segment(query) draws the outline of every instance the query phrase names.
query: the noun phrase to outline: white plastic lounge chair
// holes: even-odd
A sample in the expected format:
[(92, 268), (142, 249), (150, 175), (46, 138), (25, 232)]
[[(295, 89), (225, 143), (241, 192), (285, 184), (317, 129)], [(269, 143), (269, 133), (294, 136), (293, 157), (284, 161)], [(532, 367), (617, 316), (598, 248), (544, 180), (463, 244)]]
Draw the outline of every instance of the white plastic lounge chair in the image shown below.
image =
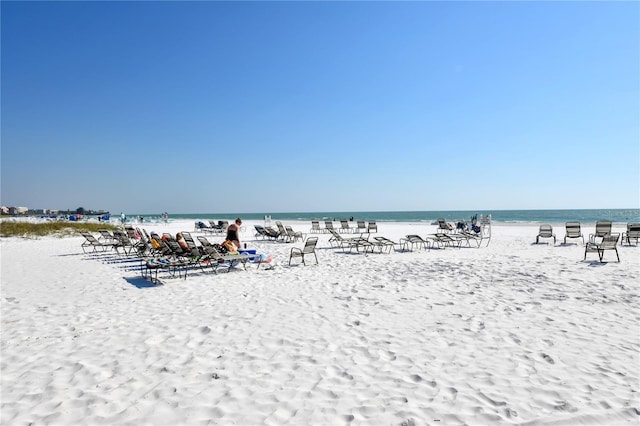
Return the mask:
[(548, 224), (542, 224), (544, 225), (540, 225), (539, 232), (539, 233), (536, 237), (536, 244), (538, 244), (541, 237), (542, 238), (553, 238), (554, 244), (556, 243), (556, 237), (554, 233), (553, 232), (552, 226)]
[(585, 249), (585, 253), (584, 260), (586, 260), (587, 252), (598, 252), (599, 260), (602, 264), (605, 250), (614, 250), (616, 254), (618, 262), (620, 262), (619, 255), (617, 249), (617, 244), (620, 237), (620, 233), (609, 233), (602, 237), (602, 241), (599, 243), (594, 243), (590, 242), (586, 244)]
[(315, 249), (317, 244), (318, 238), (316, 237), (309, 237), (305, 243), (304, 247), (301, 249), (295, 247), (291, 249), (290, 254), (289, 265), (291, 265), (291, 262), (294, 257), (300, 257), (304, 265), (306, 266), (305, 255), (313, 254), (315, 258), (317, 265), (318, 263), (317, 255)]

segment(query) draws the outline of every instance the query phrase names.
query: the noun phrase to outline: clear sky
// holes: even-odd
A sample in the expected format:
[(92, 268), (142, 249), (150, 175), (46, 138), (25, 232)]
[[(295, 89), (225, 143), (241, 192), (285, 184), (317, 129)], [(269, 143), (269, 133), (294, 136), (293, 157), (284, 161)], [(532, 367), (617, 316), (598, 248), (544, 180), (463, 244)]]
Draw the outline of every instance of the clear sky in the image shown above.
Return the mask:
[(640, 206), (640, 2), (630, 2), (32, 2), (1, 1), (1, 145), (1, 205), (62, 209), (104, 209), (116, 213), (171, 213), (495, 209), (624, 208)]

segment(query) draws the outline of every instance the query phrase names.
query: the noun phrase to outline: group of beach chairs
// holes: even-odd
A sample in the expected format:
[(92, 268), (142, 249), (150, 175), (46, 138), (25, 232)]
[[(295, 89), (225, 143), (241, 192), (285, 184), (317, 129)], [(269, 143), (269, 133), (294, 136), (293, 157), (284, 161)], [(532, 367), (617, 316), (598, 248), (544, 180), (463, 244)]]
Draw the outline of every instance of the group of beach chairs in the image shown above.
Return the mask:
[(226, 220), (218, 220), (217, 222), (214, 220), (210, 220), (208, 225), (201, 221), (195, 222), (195, 226), (194, 231), (198, 231), (211, 234), (221, 234), (225, 233), (230, 223)]
[(350, 237), (345, 237), (334, 229), (327, 230), (331, 235), (328, 242), (332, 248), (340, 249), (344, 251), (362, 253), (371, 253), (375, 252), (386, 253), (393, 251), (413, 251), (417, 249), (429, 250), (433, 248), (443, 249), (449, 247), (481, 247), (484, 242), (488, 247), (491, 237), (491, 225), (490, 216), (480, 218), (480, 223), (473, 217), (470, 225), (465, 222), (460, 222), (455, 226), (446, 222), (444, 218), (438, 219), (436, 232), (423, 237), (417, 234), (407, 235), (397, 242), (382, 236), (376, 236), (372, 238), (367, 229), (358, 236)]
[(305, 234), (299, 231), (294, 231), (290, 225), (284, 225), (279, 221), (275, 222), (277, 230), (270, 226), (266, 226), (254, 225), (256, 232), (254, 236), (259, 239), (288, 243), (303, 240), (306, 238)]
[(161, 236), (154, 233), (150, 234), (144, 229), (128, 227), (124, 229), (115, 229), (111, 231), (107, 229), (100, 229), (98, 238), (89, 232), (81, 232), (85, 239), (81, 246), (85, 253), (109, 255), (109, 251), (122, 259), (139, 260), (141, 274), (144, 278), (148, 278), (153, 282), (158, 282), (158, 271), (167, 271), (171, 276), (186, 277), (189, 270), (195, 268), (205, 271), (212, 271), (216, 273), (222, 270), (229, 271), (241, 264), (246, 271), (246, 263), (250, 261), (256, 262), (260, 268), (262, 257), (253, 253), (225, 253), (220, 245), (212, 243), (204, 236), (197, 236), (198, 245), (188, 231), (181, 232), (182, 241), (178, 242), (177, 238), (166, 232)]
[[(565, 222), (565, 234), (563, 244), (567, 244), (567, 239), (575, 239), (580, 238), (585, 247), (584, 260), (586, 260), (587, 254), (591, 252), (598, 254), (599, 261), (603, 262), (605, 251), (614, 251), (616, 255), (618, 262), (620, 262), (619, 254), (617, 248), (618, 244), (622, 245), (626, 242), (629, 246), (633, 240), (637, 246), (640, 239), (640, 223), (628, 223), (625, 232), (612, 232), (612, 221), (608, 220), (601, 220), (596, 222), (594, 233), (589, 234), (588, 241), (585, 241), (582, 231), (580, 222)], [(540, 243), (541, 239), (553, 239), (554, 246), (557, 240), (551, 224), (541, 224), (536, 239), (536, 244)]]
[(356, 226), (350, 226), (347, 219), (340, 220), (340, 226), (335, 228), (332, 220), (324, 220), (325, 227), (321, 228), (319, 220), (312, 220), (312, 225), (309, 233), (330, 233), (333, 231), (340, 233), (374, 233), (378, 231), (377, 225), (376, 221), (369, 221), (368, 224), (363, 220), (359, 220), (356, 222)]

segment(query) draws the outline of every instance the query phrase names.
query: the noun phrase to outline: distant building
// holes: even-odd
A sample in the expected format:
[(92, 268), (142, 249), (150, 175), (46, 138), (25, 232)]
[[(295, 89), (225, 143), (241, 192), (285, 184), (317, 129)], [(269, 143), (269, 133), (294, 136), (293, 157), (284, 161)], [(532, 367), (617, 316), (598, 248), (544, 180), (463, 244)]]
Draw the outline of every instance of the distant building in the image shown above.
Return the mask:
[(13, 215), (20, 214), (26, 214), (29, 209), (26, 207), (9, 207), (9, 214)]

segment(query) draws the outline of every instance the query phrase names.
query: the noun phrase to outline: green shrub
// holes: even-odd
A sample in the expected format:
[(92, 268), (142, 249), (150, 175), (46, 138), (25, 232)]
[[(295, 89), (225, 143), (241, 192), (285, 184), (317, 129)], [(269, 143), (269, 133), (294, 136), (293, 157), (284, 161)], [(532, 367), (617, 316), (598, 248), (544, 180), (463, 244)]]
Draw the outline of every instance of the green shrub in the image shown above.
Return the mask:
[(72, 235), (78, 235), (78, 232), (88, 231), (89, 232), (97, 232), (98, 229), (105, 229), (114, 230), (116, 226), (103, 223), (93, 223), (53, 221), (49, 222), (33, 223), (22, 221), (0, 221), (0, 237), (13, 237), (34, 238), (51, 235), (62, 237)]

